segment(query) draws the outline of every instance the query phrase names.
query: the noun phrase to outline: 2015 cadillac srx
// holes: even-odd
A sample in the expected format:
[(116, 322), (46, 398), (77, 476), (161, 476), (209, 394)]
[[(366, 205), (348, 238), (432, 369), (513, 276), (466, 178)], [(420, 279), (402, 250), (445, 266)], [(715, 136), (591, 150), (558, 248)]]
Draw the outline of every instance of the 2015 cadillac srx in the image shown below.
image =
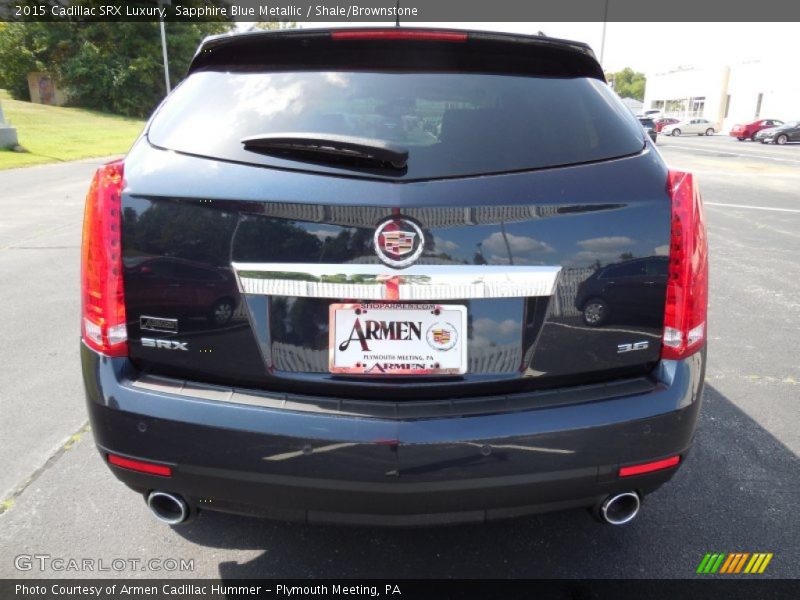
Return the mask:
[(634, 519), (642, 498), (668, 480), (688, 455), (697, 422), (706, 363), (707, 245), (700, 197), (692, 174), (669, 169), (641, 127), (605, 83), (602, 70), (587, 45), (548, 38), (453, 30), (373, 29), (263, 32), (210, 38), (201, 45), (182, 84), (162, 103), (125, 159), (99, 168), (87, 196), (82, 249), (82, 362), (89, 414), (100, 453), (118, 479), (144, 495), (157, 518), (175, 525), (203, 509), (303, 520), (400, 525), (485, 520), (573, 507), (590, 507), (605, 522), (620, 524)]

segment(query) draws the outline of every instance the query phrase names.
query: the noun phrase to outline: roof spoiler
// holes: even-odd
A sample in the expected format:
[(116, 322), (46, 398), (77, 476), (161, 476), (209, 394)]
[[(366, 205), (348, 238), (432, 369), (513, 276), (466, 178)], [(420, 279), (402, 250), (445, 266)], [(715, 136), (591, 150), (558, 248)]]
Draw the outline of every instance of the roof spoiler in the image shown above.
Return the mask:
[[(367, 27), (358, 28), (257, 31), (210, 36), (201, 43), (189, 67), (187, 75), (199, 70), (211, 70), (222, 67), (247, 69), (260, 68), (286, 70), (293, 68), (310, 69), (352, 69), (355, 63), (359, 69), (427, 69), (433, 71), (463, 71), (528, 74), (562, 77), (591, 77), (605, 82), (604, 74), (590, 47), (584, 43), (547, 37), (495, 32), (452, 29)], [(448, 54), (453, 60), (442, 62), (435, 60), (436, 55)]]

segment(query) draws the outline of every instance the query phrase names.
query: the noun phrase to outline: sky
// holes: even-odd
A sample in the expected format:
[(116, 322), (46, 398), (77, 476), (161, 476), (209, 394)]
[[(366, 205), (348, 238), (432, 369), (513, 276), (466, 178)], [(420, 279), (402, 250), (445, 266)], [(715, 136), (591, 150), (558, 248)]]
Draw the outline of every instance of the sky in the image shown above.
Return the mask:
[[(794, 60), (797, 51), (792, 41), (797, 35), (797, 23), (628, 23), (612, 22), (607, 25), (603, 65), (606, 71), (618, 71), (627, 66), (646, 73), (659, 73), (681, 66), (718, 66), (752, 60)], [(527, 22), (499, 23), (413, 23), (416, 27), (447, 27), (535, 34), (540, 31), (551, 37), (559, 37), (588, 43), (600, 58), (603, 23), (596, 22), (584, 23)], [(380, 23), (301, 23), (299, 27), (381, 26)], [(395, 25), (392, 21), (385, 25)]]

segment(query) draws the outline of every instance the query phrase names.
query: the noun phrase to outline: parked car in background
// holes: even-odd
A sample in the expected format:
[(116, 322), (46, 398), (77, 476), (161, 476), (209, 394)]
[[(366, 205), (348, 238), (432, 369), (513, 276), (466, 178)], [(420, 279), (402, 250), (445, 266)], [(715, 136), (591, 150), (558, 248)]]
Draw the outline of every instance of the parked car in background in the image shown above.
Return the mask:
[(137, 307), (144, 315), (158, 314), (166, 310), (183, 318), (205, 318), (211, 325), (222, 326), (230, 321), (237, 306), (238, 291), (235, 280), (228, 270), (199, 262), (170, 257), (156, 257), (143, 259), (128, 260), (124, 272), (125, 280), (129, 290), (126, 300)]
[(663, 117), (655, 120), (656, 130), (657, 133), (661, 133), (663, 128), (668, 125), (679, 123), (680, 121), (679, 119), (668, 117)]
[(714, 135), (715, 131), (713, 124), (706, 119), (700, 118), (694, 118), (683, 120), (673, 124), (669, 125), (663, 127), (661, 133), (666, 135), (679, 136), (683, 134)]
[(631, 259), (611, 264), (598, 270), (578, 286), (575, 302), (576, 308), (582, 312), (584, 323), (593, 327), (600, 327), (613, 318), (619, 324), (633, 324), (639, 320), (656, 325), (663, 318), (654, 299), (663, 297), (666, 293), (668, 269), (668, 256), (654, 256), (652, 257)]
[(650, 118), (640, 117), (638, 120), (653, 143), (656, 143), (657, 136), (656, 125), (654, 120)]
[(756, 139), (762, 143), (774, 143), (778, 145), (783, 145), (791, 141), (800, 141), (800, 121), (791, 121), (776, 127), (761, 130), (756, 135)]
[(777, 127), (783, 125), (783, 122), (775, 119), (761, 119), (745, 124), (738, 124), (733, 126), (729, 133), (730, 136), (735, 138), (740, 141), (748, 139), (756, 142), (756, 134), (760, 131), (769, 128)]

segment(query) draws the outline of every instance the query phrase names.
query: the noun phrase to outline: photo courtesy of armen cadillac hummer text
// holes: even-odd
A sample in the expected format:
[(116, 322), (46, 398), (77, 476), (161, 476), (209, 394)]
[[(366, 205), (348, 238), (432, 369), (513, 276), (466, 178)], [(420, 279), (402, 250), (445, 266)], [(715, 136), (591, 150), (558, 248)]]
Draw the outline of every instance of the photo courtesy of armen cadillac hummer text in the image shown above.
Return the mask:
[(593, 52), (582, 42), (458, 29), (374, 28), (261, 31), (211, 37), (201, 44), (182, 83), (163, 101), (126, 157), (98, 169), (86, 199), (82, 252), (82, 368), (92, 431), (101, 456), (117, 478), (144, 497), (155, 517), (174, 526), (208, 510), (314, 522), (407, 525), (483, 521), (585, 506), (604, 523), (623, 525), (636, 517), (643, 498), (669, 480), (690, 454), (700, 408), (706, 362), (708, 250), (701, 197), (693, 174), (669, 168), (639, 123), (609, 87)]

